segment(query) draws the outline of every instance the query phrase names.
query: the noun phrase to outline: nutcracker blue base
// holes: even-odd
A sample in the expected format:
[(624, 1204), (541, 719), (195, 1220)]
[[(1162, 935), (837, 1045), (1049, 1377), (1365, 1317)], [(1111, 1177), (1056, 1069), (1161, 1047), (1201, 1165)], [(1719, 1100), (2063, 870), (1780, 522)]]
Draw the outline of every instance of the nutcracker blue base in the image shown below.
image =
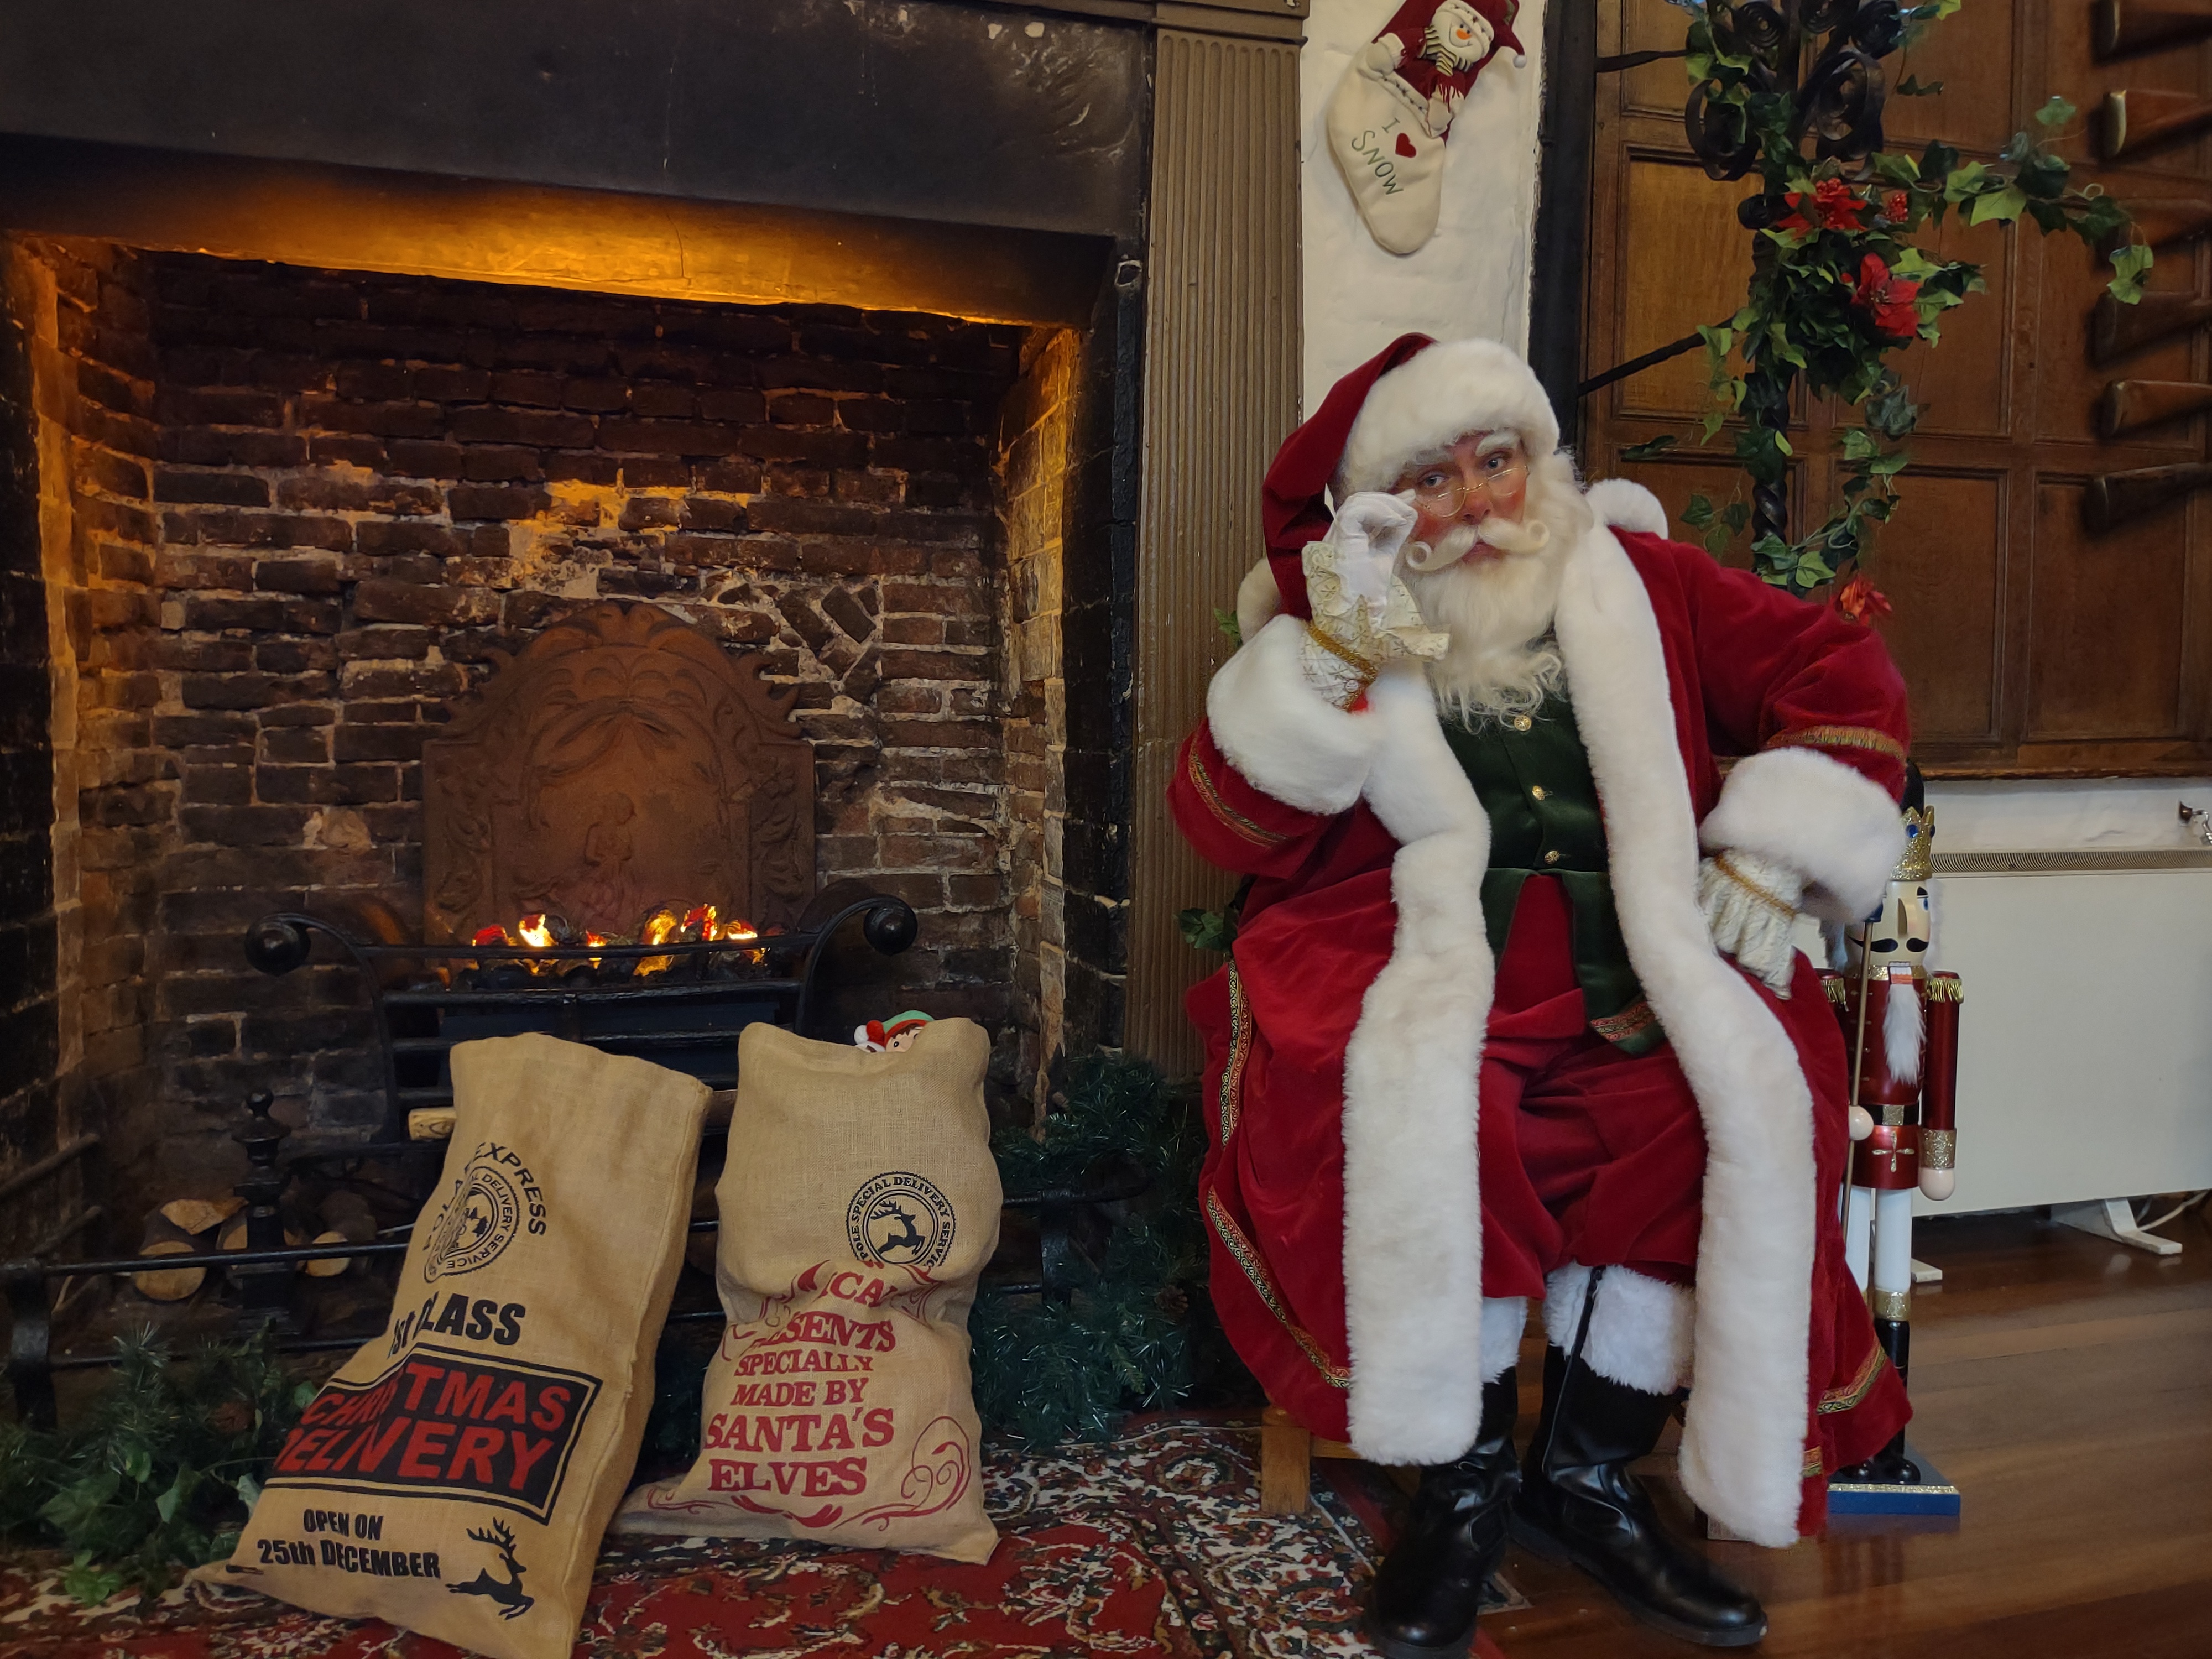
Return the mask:
[(1875, 1484), (1832, 1480), (1828, 1485), (1827, 1504), (1831, 1516), (1957, 1516), (1962, 1512), (1962, 1494), (1908, 1439), (1904, 1449), (1908, 1460), (1920, 1471), (1921, 1480), (1915, 1484)]

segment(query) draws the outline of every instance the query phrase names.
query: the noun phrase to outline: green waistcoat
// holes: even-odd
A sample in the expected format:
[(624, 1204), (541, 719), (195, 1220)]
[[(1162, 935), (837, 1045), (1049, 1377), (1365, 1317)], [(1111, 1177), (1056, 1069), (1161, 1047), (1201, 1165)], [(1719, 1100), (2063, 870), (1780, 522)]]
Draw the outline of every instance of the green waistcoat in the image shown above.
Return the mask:
[(1503, 955), (1523, 884), (1532, 873), (1557, 875), (1571, 906), (1575, 969), (1593, 1028), (1625, 1051), (1641, 1054), (1665, 1042), (1629, 962), (1613, 902), (1601, 812), (1587, 755), (1567, 696), (1554, 693), (1534, 714), (1486, 719), (1477, 725), (1446, 717), (1443, 732), (1491, 820), (1491, 862), (1481, 889), (1486, 929), (1492, 952)]

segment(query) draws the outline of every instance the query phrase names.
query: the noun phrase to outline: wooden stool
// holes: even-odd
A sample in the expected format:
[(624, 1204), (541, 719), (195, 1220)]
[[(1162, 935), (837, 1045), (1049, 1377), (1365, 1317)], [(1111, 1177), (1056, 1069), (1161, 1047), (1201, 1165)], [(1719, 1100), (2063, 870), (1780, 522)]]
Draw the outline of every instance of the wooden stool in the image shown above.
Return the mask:
[(1265, 1515), (1292, 1515), (1304, 1513), (1310, 1507), (1310, 1460), (1315, 1457), (1351, 1459), (1358, 1455), (1346, 1443), (1315, 1437), (1281, 1407), (1271, 1404), (1263, 1410), (1261, 1431), (1260, 1510)]

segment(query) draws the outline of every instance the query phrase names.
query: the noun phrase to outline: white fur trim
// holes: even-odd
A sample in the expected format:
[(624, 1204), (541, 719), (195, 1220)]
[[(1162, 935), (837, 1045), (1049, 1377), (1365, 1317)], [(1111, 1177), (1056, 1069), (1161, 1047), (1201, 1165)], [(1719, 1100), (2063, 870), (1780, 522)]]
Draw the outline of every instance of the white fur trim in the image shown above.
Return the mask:
[(1698, 844), (1657, 622), (1641, 579), (1609, 530), (1595, 529), (1568, 555), (1556, 625), (1581, 729), (1605, 812), (1614, 901), (1631, 962), (1697, 1096), (1708, 1143), (1695, 1321), (1697, 1385), (1691, 1397), (1679, 1467), (1691, 1497), (1740, 1535), (1778, 1548), (1796, 1540), (1808, 1394), (1808, 1351), (1815, 1210), (1810, 1095), (1790, 1039), (1743, 976), (1715, 951), (1697, 902)]
[(1333, 708), (1306, 680), (1299, 661), (1306, 624), (1285, 614), (1262, 627), (1216, 672), (1207, 694), (1207, 720), (1214, 741), (1237, 771), (1261, 792), (1304, 811), (1329, 816), (1346, 811), (1358, 799), (1374, 757), (1377, 726), (1369, 717)]
[(1665, 510), (1655, 495), (1644, 486), (1625, 478), (1610, 478), (1592, 483), (1586, 490), (1586, 498), (1601, 523), (1612, 527), (1665, 537), (1668, 532)]
[(1883, 1025), (1885, 1058), (1893, 1079), (1903, 1085), (1917, 1085), (1921, 1077), (1925, 1022), (1921, 990), (1910, 980), (1891, 979)]
[(1389, 490), (1410, 459), (1447, 446), (1470, 431), (1506, 429), (1519, 433), (1531, 458), (1551, 455), (1559, 447), (1559, 423), (1540, 384), (1520, 355), (1497, 341), (1479, 338), (1438, 343), (1378, 378), (1352, 424), (1333, 488), (1339, 500), (1360, 490)]
[[(1615, 1265), (1605, 1270), (1582, 1356), (1593, 1370), (1620, 1384), (1650, 1394), (1670, 1394), (1689, 1378), (1696, 1298), (1693, 1291)], [(1547, 1335), (1551, 1345), (1572, 1352), (1592, 1270), (1572, 1262), (1547, 1278), (1544, 1309)]]
[(1700, 830), (1700, 840), (1711, 849), (1738, 848), (1786, 864), (1808, 878), (1803, 908), (1826, 919), (1856, 922), (1880, 902), (1891, 873), (1905, 851), (1905, 837), (1899, 807), (1885, 791), (1850, 767), (1809, 748), (1791, 747), (1768, 750), (1738, 762)]
[(1401, 845), (1394, 860), (1392, 888), (1398, 916), (1391, 957), (1368, 989), (1346, 1054), (1343, 1113), (1346, 1322), (1352, 1373), (1347, 1401), (1351, 1443), (1365, 1458), (1387, 1464), (1438, 1463), (1460, 1456), (1479, 1430), (1482, 1363), (1480, 1194), (1475, 1133), (1480, 1048), (1494, 977), (1480, 897), (1489, 846), (1489, 822), (1443, 736), (1424, 675), (1410, 664), (1384, 673), (1370, 690), (1370, 714), (1382, 730), (1365, 792), (1370, 805)]
[(1486, 1384), (1495, 1381), (1516, 1363), (1526, 1324), (1528, 1309), (1526, 1297), (1486, 1298), (1482, 1304), (1480, 1329), (1481, 1355), (1480, 1379)]
[(1255, 639), (1264, 626), (1283, 611), (1281, 595), (1269, 560), (1263, 556), (1244, 577), (1237, 588), (1235, 608), (1241, 641)]

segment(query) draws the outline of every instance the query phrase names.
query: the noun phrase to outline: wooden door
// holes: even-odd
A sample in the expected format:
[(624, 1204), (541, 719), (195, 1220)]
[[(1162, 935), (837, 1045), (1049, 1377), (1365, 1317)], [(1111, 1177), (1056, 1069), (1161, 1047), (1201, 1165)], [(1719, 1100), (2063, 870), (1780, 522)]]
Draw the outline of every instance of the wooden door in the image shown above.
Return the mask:
[[(1899, 366), (1923, 412), (1896, 516), (1875, 541), (1869, 572), (1895, 607), (1881, 626), (1912, 690), (1916, 757), (1931, 775), (2059, 775), (2202, 772), (2212, 758), (2212, 496), (2198, 496), (2100, 536), (2083, 528), (2081, 501), (2087, 480), (2105, 471), (2207, 459), (2203, 417), (2107, 442), (2096, 437), (2095, 404), (2111, 378), (2205, 380), (2212, 362), (2203, 337), (2181, 336), (2106, 368), (2091, 362), (2087, 324), (2110, 268), (2073, 237), (1951, 222), (1939, 234), (1941, 253), (1980, 263), (1989, 290), (1948, 313), (1940, 347), (1914, 346)], [(1586, 375), (1729, 317), (1742, 303), (1752, 252), (1734, 210), (1756, 181), (1710, 181), (1684, 143), (1680, 112), (1689, 88), (1678, 59), (1598, 77), (1584, 325)], [(2212, 142), (2190, 141), (2122, 167), (2095, 165), (2093, 118), (2106, 90), (2147, 87), (2212, 94), (2212, 47), (2189, 44), (2100, 64), (2090, 49), (2092, 0), (1969, 0), (1915, 48), (1887, 60), (1892, 81), (1942, 82), (1940, 95), (1888, 100), (1888, 148), (1915, 151), (1938, 137), (1971, 159), (1991, 161), (2054, 91), (2079, 107), (2059, 146), (2078, 170), (2124, 200), (2212, 194)], [(1591, 475), (1626, 474), (1653, 487), (1676, 523), (1690, 495), (1749, 499), (1724, 433), (1700, 449), (1694, 433), (1708, 402), (1701, 350), (1616, 383), (1583, 401), (1583, 456)], [(1800, 397), (1790, 502), (1794, 530), (1827, 516), (1835, 480), (1826, 458), (1832, 426), (1852, 415)], [(1601, 53), (1680, 46), (1686, 14), (1662, 0), (1599, 0)], [(2209, 273), (2203, 244), (2161, 248), (2149, 288), (2202, 293)], [(1670, 431), (1684, 440), (1663, 461), (1624, 461), (1627, 447)], [(1747, 564), (1747, 538), (1723, 556)]]

